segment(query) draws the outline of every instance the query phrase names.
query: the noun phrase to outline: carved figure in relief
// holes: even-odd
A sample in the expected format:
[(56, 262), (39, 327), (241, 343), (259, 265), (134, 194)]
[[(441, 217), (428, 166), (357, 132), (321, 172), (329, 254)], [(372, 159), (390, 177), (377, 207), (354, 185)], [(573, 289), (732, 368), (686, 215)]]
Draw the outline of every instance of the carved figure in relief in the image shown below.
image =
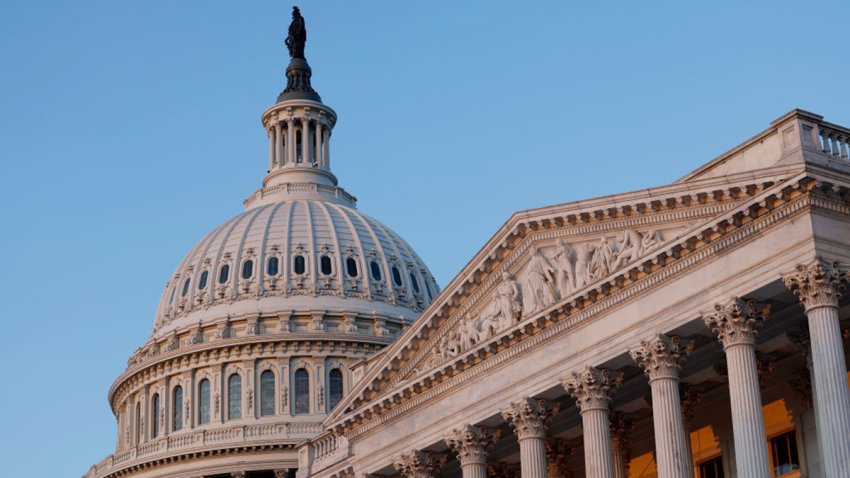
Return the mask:
[(595, 253), (595, 246), (591, 244), (586, 244), (580, 248), (577, 254), (576, 269), (576, 289), (580, 289), (593, 281), (592, 267), (593, 257)]
[(554, 275), (555, 270), (539, 249), (532, 255), (529, 265), (525, 284), (524, 284), (522, 293), (523, 305), (523, 314), (527, 316), (543, 309), (551, 305), (558, 300), (554, 285), (555, 281)]
[(615, 255), (610, 242), (608, 239), (603, 237), (599, 241), (598, 245), (596, 246), (591, 264), (591, 271), (592, 281), (595, 281), (607, 276), (610, 274), (612, 262), (614, 261)]
[(520, 301), (520, 292), (516, 282), (511, 277), (507, 272), (502, 272), (502, 281), (498, 286), (496, 290), (498, 308), (500, 315), (497, 329), (500, 331), (507, 329), (513, 324), (515, 320), (520, 318), (522, 311), (522, 307)]
[(574, 248), (568, 243), (562, 239), (559, 239), (556, 244), (556, 252), (552, 259), (557, 270), (556, 282), (562, 298), (566, 297), (572, 293), (577, 288), (576, 270), (578, 255)]
[(472, 329), (475, 327), (471, 318), (468, 316), (460, 322), (458, 330), (458, 341), (460, 350), (467, 350), (473, 346), (478, 335), (477, 330)]

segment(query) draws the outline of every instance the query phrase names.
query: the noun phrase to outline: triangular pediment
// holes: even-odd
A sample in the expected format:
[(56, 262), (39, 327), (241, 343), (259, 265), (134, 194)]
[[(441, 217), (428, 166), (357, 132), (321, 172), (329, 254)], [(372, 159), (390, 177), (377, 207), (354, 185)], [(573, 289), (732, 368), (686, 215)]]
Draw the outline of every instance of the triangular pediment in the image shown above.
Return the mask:
[(724, 217), (772, 194), (783, 194), (804, 169), (804, 165), (788, 165), (719, 178), (712, 178), (516, 213), (480, 251), (401, 338), (388, 348), (326, 420), (328, 426), (338, 425), (354, 414), (372, 414), (377, 398), (400, 402), (413, 393), (407, 385), (421, 380), (440, 381), (446, 366), (472, 350), (489, 347), (501, 336), (510, 335), (530, 320), (568, 304), (579, 307), (611, 288), (621, 287), (639, 279), (662, 261), (699, 242), (710, 240), (707, 226), (726, 221)]

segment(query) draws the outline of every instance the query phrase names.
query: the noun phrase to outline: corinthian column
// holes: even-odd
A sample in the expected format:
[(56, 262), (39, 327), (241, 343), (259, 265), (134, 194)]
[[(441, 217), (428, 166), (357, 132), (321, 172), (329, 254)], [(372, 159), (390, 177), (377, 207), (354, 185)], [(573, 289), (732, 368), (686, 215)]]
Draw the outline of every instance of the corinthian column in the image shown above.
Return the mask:
[(693, 478), (693, 470), (687, 444), (688, 437), (684, 427), (679, 392), (679, 374), (681, 361), (694, 349), (692, 341), (681, 347), (679, 337), (670, 337), (658, 334), (630, 349), (630, 356), (642, 367), (649, 379), (652, 397), (652, 407), (657, 465), (659, 478)]
[(453, 430), (444, 440), (456, 454), (460, 463), (463, 478), (487, 478), (488, 449), (498, 437), (498, 433), (494, 436), (484, 427), (474, 427), (470, 425), (464, 425), (463, 427)]
[(621, 383), (622, 375), (610, 377), (608, 370), (602, 370), (591, 367), (586, 367), (561, 380), (562, 384), (566, 390), (576, 401), (582, 417), (585, 459), (585, 468), (587, 476), (597, 478), (614, 478), (613, 454), (609, 424), (609, 413), (611, 396)]
[(839, 263), (825, 264), (819, 259), (811, 264), (798, 266), (795, 272), (784, 277), (785, 285), (798, 297), (804, 308), (808, 320), (814, 385), (813, 394), (820, 447), (827, 476), (843, 476), (850, 468), (850, 400), (838, 310), (839, 301), (847, 286), (848, 279), (845, 271), (839, 269)]
[(415, 450), (411, 452), (400, 456), (393, 464), (397, 471), (405, 478), (434, 478), (438, 477), (442, 468), (446, 461), (446, 455)]
[(503, 417), (513, 429), (519, 441), (521, 456), (521, 477), (526, 478), (547, 478), (547, 472), (545, 437), (545, 420), (550, 416), (543, 402), (526, 398), (517, 402), (511, 403), (509, 407), (500, 411)]
[(715, 305), (715, 312), (704, 317), (704, 322), (718, 337), (723, 346), (727, 360), (734, 443), (737, 470), (739, 478), (767, 478), (772, 475), (769, 467), (755, 350), (757, 331), (769, 313), (769, 306), (759, 306), (754, 300), (744, 301), (736, 298), (726, 305)]

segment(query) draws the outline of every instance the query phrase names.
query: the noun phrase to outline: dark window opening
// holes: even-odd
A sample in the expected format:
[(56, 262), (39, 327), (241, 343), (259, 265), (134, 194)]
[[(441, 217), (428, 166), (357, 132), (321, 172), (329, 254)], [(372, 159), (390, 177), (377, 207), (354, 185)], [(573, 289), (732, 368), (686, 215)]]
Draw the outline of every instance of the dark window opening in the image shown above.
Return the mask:
[(309, 396), (310, 391), (309, 376), (308, 372), (305, 369), (301, 368), (296, 370), (294, 376), (295, 381), (294, 414), (308, 414), (310, 411)]
[(343, 379), (342, 372), (338, 369), (334, 368), (329, 373), (329, 382), (328, 386), (329, 396), (328, 401), (329, 409), (333, 409), (343, 398)]
[(400, 287), (403, 285), (402, 278), (401, 274), (399, 270), (396, 266), (392, 266), (391, 268), (392, 278), (393, 276), (393, 281), (395, 285)]
[(796, 434), (794, 430), (788, 432), (770, 439), (770, 447), (771, 459), (774, 472), (774, 476), (779, 477), (800, 470), (797, 446)]
[(411, 283), (413, 288), (416, 293), (420, 293), (420, 288), (416, 277), (413, 272), (410, 272), (409, 275)]
[(346, 260), (346, 266), (347, 272), (350, 277), (358, 277), (358, 269), (356, 260), (349, 256)]
[(226, 264), (221, 267), (219, 277), (219, 284), (223, 284), (227, 282), (229, 275), (229, 268), (230, 268), (228, 264)]
[(241, 418), (242, 408), (241, 376), (237, 374), (230, 375), (228, 382), (228, 419), (237, 419)]
[(176, 386), (173, 392), (173, 402), (172, 427), (173, 431), (179, 431), (182, 429), (183, 419), (183, 392), (181, 386)]
[(276, 257), (270, 257), (267, 264), (267, 271), (268, 275), (272, 276), (276, 276), (279, 271), (279, 259)]
[(329, 256), (324, 255), (320, 257), (320, 270), (323, 275), (330, 275), (332, 272), (332, 265), (331, 260)]
[(187, 278), (184, 282), (183, 288), (181, 294), (182, 297), (184, 297), (188, 294), (190, 283), (190, 278)]
[(294, 257), (294, 261), (293, 270), (296, 275), (301, 275), (305, 273), (306, 269), (305, 259), (303, 255), (297, 255)]
[(209, 380), (205, 379), (199, 383), (199, 395), (198, 408), (199, 424), (206, 424), (210, 423), (211, 410), (210, 407), (210, 394), (211, 388)]
[(208, 271), (204, 270), (202, 273), (199, 280), (198, 289), (201, 290), (205, 289), (206, 285), (207, 285), (208, 275)]
[(261, 374), (260, 383), (261, 390), (260, 393), (260, 412), (261, 416), (270, 416), (275, 414), (275, 376), (273, 372), (268, 369)]
[(243, 261), (242, 272), (242, 278), (245, 279), (249, 279), (252, 277), (253, 273), (253, 262), (252, 260), (248, 260), (244, 262)]
[(376, 281), (380, 281), (382, 280), (382, 276), (380, 267), (376, 261), (371, 261), (370, 265), (372, 278)]
[(698, 478), (724, 478), (722, 462), (722, 457), (718, 457), (699, 464), (699, 473)]

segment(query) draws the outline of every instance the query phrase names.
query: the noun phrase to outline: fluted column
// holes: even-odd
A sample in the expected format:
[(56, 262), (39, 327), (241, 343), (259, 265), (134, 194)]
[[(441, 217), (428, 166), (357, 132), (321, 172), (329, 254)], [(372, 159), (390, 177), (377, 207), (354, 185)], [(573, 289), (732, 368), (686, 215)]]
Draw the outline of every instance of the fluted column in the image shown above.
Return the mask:
[(427, 452), (423, 452), (418, 450), (414, 450), (409, 453), (401, 455), (393, 464), (397, 471), (405, 478), (434, 478), (438, 477), (443, 466), (447, 460), (446, 455)]
[(322, 138), (322, 126), (321, 122), (317, 120), (315, 123), (315, 134), (314, 141), (315, 145), (314, 150), (314, 161), (317, 166), (321, 166), (321, 156), (322, 146), (321, 142)]
[(716, 334), (724, 349), (727, 361), (734, 443), (738, 478), (767, 478), (771, 476), (768, 459), (765, 431), (755, 351), (757, 331), (769, 313), (769, 306), (761, 306), (752, 300), (746, 301), (735, 298), (727, 305), (715, 305), (715, 312), (704, 317), (705, 324)]
[(279, 124), (275, 124), (274, 126), (267, 129), (267, 133), (269, 138), (269, 171), (272, 171), (278, 163), (277, 154), (276, 143), (278, 135), (279, 137), (280, 128)]
[(582, 418), (585, 459), (585, 468), (587, 476), (597, 478), (614, 478), (613, 454), (609, 424), (609, 415), (611, 396), (621, 383), (622, 375), (611, 376), (607, 370), (590, 367), (574, 372), (562, 380), (562, 384), (568, 393), (575, 399)]
[(285, 153), (286, 155), (285, 162), (291, 165), (294, 165), (296, 161), (296, 152), (295, 148), (297, 143), (296, 138), (294, 120), (291, 116), (286, 121), (287, 131), (285, 142)]
[(785, 284), (801, 301), (808, 319), (813, 375), (813, 397), (816, 404), (816, 424), (820, 441), (819, 445), (823, 458), (826, 476), (840, 476), (850, 470), (850, 399), (838, 311), (839, 301), (847, 286), (848, 278), (846, 272), (840, 269), (838, 261), (826, 265), (820, 258), (811, 264), (798, 266), (795, 272), (784, 277)]
[(634, 420), (627, 418), (621, 413), (612, 413), (610, 418), (613, 455), (614, 473), (615, 478), (629, 478), (629, 464), (630, 458), (628, 450), (628, 438), (635, 425)]
[(652, 409), (658, 473), (659, 478), (686, 478), (693, 477), (693, 469), (687, 443), (688, 437), (684, 427), (679, 391), (679, 374), (681, 361), (692, 351), (693, 345), (692, 341), (682, 347), (678, 337), (670, 337), (658, 334), (630, 349), (630, 355), (641, 367), (649, 378), (652, 396)]
[(330, 167), (329, 145), (330, 129), (326, 127), (323, 130), (323, 145), (324, 149), (323, 153), (324, 163), (324, 167), (329, 169)]
[(443, 439), (456, 454), (460, 463), (463, 478), (487, 478), (488, 449), (498, 437), (498, 430), (494, 436), (484, 427), (476, 427), (469, 425), (465, 425), (453, 431)]
[(546, 452), (545, 445), (545, 421), (549, 416), (547, 409), (543, 402), (526, 398), (517, 402), (511, 403), (509, 407), (502, 410), (501, 414), (514, 430), (520, 446), (521, 464), (521, 477), (526, 478), (545, 478), (547, 474)]
[(310, 141), (309, 126), (309, 119), (305, 118), (301, 118), (301, 153), (302, 163), (307, 164), (309, 161), (309, 145)]

